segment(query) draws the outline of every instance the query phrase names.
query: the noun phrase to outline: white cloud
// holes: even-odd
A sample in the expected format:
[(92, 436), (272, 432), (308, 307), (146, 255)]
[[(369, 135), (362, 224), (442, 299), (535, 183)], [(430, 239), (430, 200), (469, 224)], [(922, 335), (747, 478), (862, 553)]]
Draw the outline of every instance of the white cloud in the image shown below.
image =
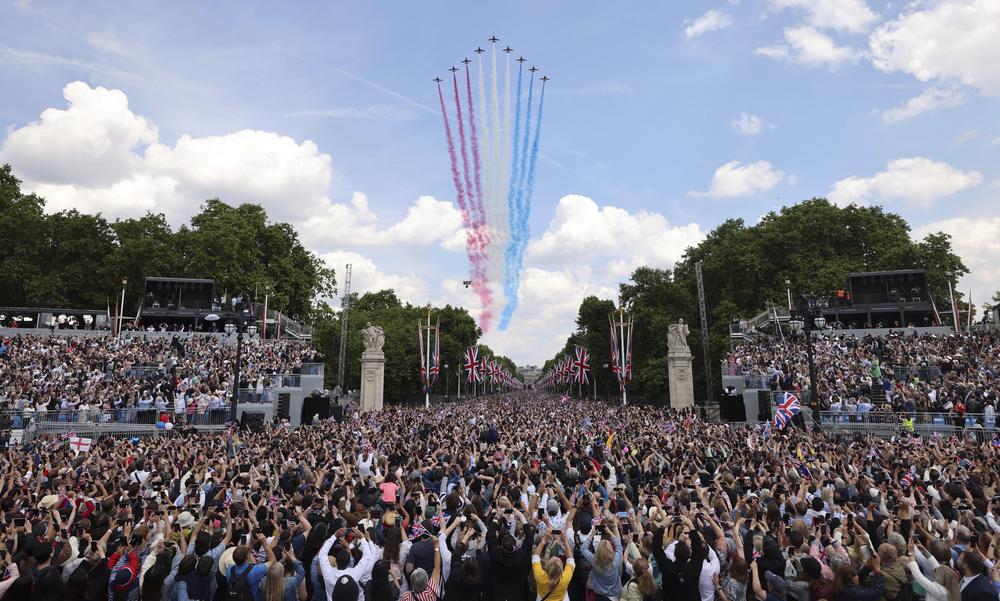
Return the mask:
[(805, 12), (805, 22), (814, 27), (831, 29), (853, 33), (864, 33), (880, 18), (867, 4), (865, 0), (770, 0), (770, 5), (777, 9), (797, 9)]
[(829, 200), (840, 206), (872, 202), (905, 201), (927, 206), (937, 200), (954, 194), (962, 190), (979, 185), (984, 178), (976, 170), (962, 171), (947, 164), (922, 157), (896, 159), (889, 162), (886, 169), (870, 177), (849, 177), (836, 182), (828, 195)]
[(708, 11), (696, 19), (689, 25), (685, 28), (685, 34), (688, 39), (692, 39), (708, 32), (720, 30), (728, 28), (733, 25), (733, 21), (731, 17), (728, 13), (713, 9)]
[(734, 160), (720, 166), (715, 171), (708, 191), (704, 192), (692, 191), (690, 195), (721, 198), (747, 196), (771, 189), (784, 178), (784, 173), (780, 170), (775, 169), (768, 161), (762, 160), (744, 165), (739, 161)]
[(946, 88), (930, 87), (917, 96), (911, 98), (899, 106), (883, 111), (881, 115), (882, 121), (887, 124), (894, 124), (942, 107), (955, 107), (964, 103), (966, 98), (964, 93), (956, 88)]
[(744, 111), (736, 118), (732, 120), (730, 124), (733, 129), (739, 133), (750, 136), (754, 136), (760, 134), (763, 130), (765, 126), (764, 120), (758, 116)]
[(364, 194), (356, 193), (349, 204), (332, 202), (326, 195), (335, 176), (331, 158), (309, 140), (299, 142), (289, 137), (266, 131), (243, 130), (223, 135), (203, 137), (181, 136), (173, 147), (160, 142), (156, 126), (131, 111), (125, 93), (74, 81), (63, 88), (68, 108), (43, 110), (40, 120), (10, 131), (0, 148), (0, 161), (12, 163), (27, 188), (47, 198), (49, 211), (74, 208), (86, 212), (101, 212), (110, 217), (138, 216), (147, 211), (163, 211), (174, 224), (185, 222), (207, 198), (218, 197), (232, 204), (247, 202), (262, 204), (272, 218), (297, 224), (304, 241), (320, 251), (335, 245), (447, 244), (461, 228), (461, 215), (451, 202), (420, 196), (402, 219), (382, 229)]
[(560, 199), (554, 216), (543, 234), (528, 245), (527, 258), (532, 265), (557, 265), (592, 264), (601, 258), (613, 258), (625, 262), (627, 271), (643, 263), (664, 268), (670, 266), (680, 258), (686, 248), (700, 241), (705, 236), (696, 223), (673, 227), (662, 214), (642, 210), (634, 213), (612, 206), (599, 207), (592, 199), (577, 195), (568, 195)]
[(827, 66), (832, 70), (837, 70), (843, 63), (856, 60), (858, 56), (856, 51), (848, 47), (840, 46), (829, 36), (810, 26), (784, 28), (785, 44), (757, 48), (754, 53), (778, 60), (783, 60), (807, 66)]
[[(959, 289), (967, 294), (971, 291), (974, 303), (981, 308), (983, 301), (988, 301), (1000, 287), (1000, 263), (995, 258), (1000, 255), (1000, 217), (984, 218), (958, 217), (928, 224), (914, 229), (913, 237), (918, 240), (929, 234), (941, 231), (951, 234), (953, 249), (963, 260), (970, 272), (959, 283)], [(978, 317), (983, 316), (980, 310)]]
[(378, 269), (373, 260), (356, 252), (339, 250), (321, 254), (320, 258), (337, 271), (338, 277), (342, 277), (345, 265), (350, 263), (352, 267), (351, 290), (360, 296), (367, 292), (372, 292), (388, 289), (395, 291), (397, 297), (406, 302), (417, 304), (427, 302), (428, 292), (424, 278), (416, 274), (400, 275), (386, 273)]
[(938, 79), (961, 82), (977, 88), (988, 95), (1000, 95), (1000, 69), (996, 69), (996, 59), (1000, 52), (1000, 3), (995, 0), (948, 0), (932, 3), (916, 4), (917, 8), (878, 28), (872, 33), (869, 41), (874, 67), (886, 72), (901, 71), (911, 74), (923, 82)]
[(120, 180), (140, 166), (142, 158), (132, 152), (135, 147), (156, 142), (158, 135), (157, 129), (145, 119), (129, 111), (127, 95), (118, 90), (109, 90), (103, 87), (91, 88), (85, 83), (77, 81), (66, 85), (62, 93), (70, 106), (65, 110), (50, 108), (41, 113), (40, 120), (10, 131), (0, 150), (0, 160), (14, 164), (23, 179), (55, 183), (73, 182), (90, 186), (110, 184)]

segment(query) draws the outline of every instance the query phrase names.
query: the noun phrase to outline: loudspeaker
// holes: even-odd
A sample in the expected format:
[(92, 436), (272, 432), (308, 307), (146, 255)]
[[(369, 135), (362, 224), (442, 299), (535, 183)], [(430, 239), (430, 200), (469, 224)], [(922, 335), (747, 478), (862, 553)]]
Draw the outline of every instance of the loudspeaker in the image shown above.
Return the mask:
[(771, 406), (771, 396), (770, 391), (764, 390), (758, 390), (758, 421), (770, 421), (772, 417)]
[(739, 394), (722, 394), (720, 398), (720, 417), (723, 421), (730, 422), (745, 422), (747, 418), (742, 396)]
[(265, 412), (243, 412), (241, 418), (240, 429), (245, 429), (251, 432), (259, 433), (264, 431), (265, 416)]
[(278, 395), (277, 408), (277, 416), (281, 418), (290, 419), (290, 411), (289, 407), (290, 401), (290, 393), (279, 393)]

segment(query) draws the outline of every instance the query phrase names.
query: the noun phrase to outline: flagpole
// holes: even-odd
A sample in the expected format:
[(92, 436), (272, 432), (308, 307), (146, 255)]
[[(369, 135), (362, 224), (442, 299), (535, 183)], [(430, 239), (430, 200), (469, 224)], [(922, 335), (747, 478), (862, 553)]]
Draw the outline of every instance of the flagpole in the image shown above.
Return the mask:
[(951, 274), (948, 274), (948, 285), (954, 323), (955, 332), (960, 334), (960, 321), (955, 300), (955, 298), (951, 280)]
[(621, 351), (619, 359), (622, 389), (622, 405), (627, 407), (627, 382), (628, 376), (626, 370), (625, 337), (625, 333), (624, 310), (620, 303), (619, 309), (620, 315), (620, 338), (619, 342)]
[(426, 345), (427, 353), (425, 356), (425, 363), (426, 367), (425, 374), (425, 408), (429, 408), (430, 384), (430, 363), (431, 359), (430, 354), (431, 353), (430, 346), (431, 320), (431, 310), (428, 304), (427, 317), (427, 341)]

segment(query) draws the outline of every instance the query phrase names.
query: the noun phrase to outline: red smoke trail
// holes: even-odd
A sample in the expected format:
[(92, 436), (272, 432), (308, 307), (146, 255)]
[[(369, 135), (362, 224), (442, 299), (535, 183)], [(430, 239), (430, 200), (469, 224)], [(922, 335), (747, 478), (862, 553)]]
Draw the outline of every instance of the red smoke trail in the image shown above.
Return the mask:
[(480, 155), (478, 143), (473, 104), (470, 73), (468, 64), (466, 64), (466, 92), (470, 130), (471, 151), (474, 171), (473, 180), (475, 187), (474, 203), (470, 202), (476, 220), (481, 226), (486, 222), (485, 206), (484, 208), (483, 198)]
[[(471, 219), (465, 191), (459, 171), (457, 158), (452, 134), (443, 97), (443, 92), (439, 83), (439, 100), (445, 128), (447, 147), (449, 155), (453, 181), (456, 191), (456, 196), (462, 217), (463, 225), (467, 230), (466, 251), (470, 264), (473, 288), (480, 300), (482, 308), (480, 318), (480, 323), (484, 332), (489, 330), (492, 318), (492, 292), (489, 288), (486, 277), (484, 249), (485, 243), (480, 227), (473, 223)], [(460, 135), (462, 131), (461, 124), (461, 113), (459, 112)], [(458, 100), (456, 80), (456, 100)], [(468, 175), (466, 169), (466, 180)]]

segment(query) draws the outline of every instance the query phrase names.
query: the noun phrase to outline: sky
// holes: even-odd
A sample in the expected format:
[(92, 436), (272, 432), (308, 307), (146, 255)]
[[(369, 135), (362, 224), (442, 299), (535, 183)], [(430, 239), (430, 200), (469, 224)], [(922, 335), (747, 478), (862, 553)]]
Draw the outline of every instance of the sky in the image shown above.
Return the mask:
[(754, 224), (767, 211), (822, 195), (839, 204), (880, 204), (910, 221), (916, 237), (945, 230), (972, 272), (959, 283), (977, 304), (1000, 289), (1000, 69), (1000, 2), (993, 0), (878, 2), (871, 0), (734, 0), (629, 3), (569, 2), (226, 2), (89, 2), (0, 0), (6, 28), (0, 43), (0, 162), (10, 162), (26, 189), (47, 197), (49, 211), (72, 208), (116, 218), (162, 211), (175, 226), (187, 221), (207, 198), (261, 203), (274, 219), (294, 223), (304, 243), (342, 274), (344, 263), (352, 263), (354, 292), (392, 288), (406, 301), (460, 304), (479, 316), (478, 299), (461, 282), (469, 277), (461, 215), (456, 207), (434, 79), (495, 35), (549, 76), (519, 308), (506, 331), (489, 331), (483, 342), (520, 363), (540, 363), (557, 352), (572, 331), (579, 301), (589, 294), (615, 299), (619, 284), (640, 264), (668, 268), (721, 222), (735, 216)]

